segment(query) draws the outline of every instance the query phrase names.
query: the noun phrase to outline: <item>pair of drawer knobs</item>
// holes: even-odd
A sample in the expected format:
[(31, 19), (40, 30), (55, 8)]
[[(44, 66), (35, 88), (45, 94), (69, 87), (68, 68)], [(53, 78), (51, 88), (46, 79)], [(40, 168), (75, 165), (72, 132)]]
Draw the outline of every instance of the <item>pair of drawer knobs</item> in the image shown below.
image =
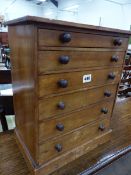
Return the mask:
[[(62, 110), (66, 109), (65, 108), (65, 103), (61, 101), (57, 104), (57, 107)], [(105, 91), (104, 94), (104, 96), (109, 97), (111, 96), (111, 92), (109, 91)]]
[[(57, 144), (56, 143), (55, 148), (57, 152), (61, 152), (62, 150), (63, 149), (61, 144)], [(105, 129), (105, 125), (102, 123), (101, 123), (98, 128), (100, 131), (104, 131)]]
[[(63, 32), (60, 36), (60, 41), (63, 43), (69, 43), (71, 41), (72, 37), (70, 33), (66, 32), (64, 34)], [(117, 38), (113, 40), (113, 44), (116, 46), (121, 46), (122, 44), (122, 39), (118, 38)]]
[[(58, 81), (58, 86), (62, 88), (66, 88), (68, 85), (68, 81), (64, 79), (62, 79)], [(114, 80), (115, 78), (115, 74), (113, 73), (109, 73), (108, 75), (108, 79)]]
[[(59, 57), (59, 62), (62, 64), (68, 64), (69, 60), (70, 62), (70, 57), (65, 55)], [(112, 63), (113, 62), (117, 62), (119, 58), (117, 55), (113, 55), (111, 58)]]
[[(59, 131), (64, 131), (64, 125), (62, 123), (58, 123), (57, 125), (56, 123), (56, 129)], [(101, 111), (103, 114), (107, 114), (108, 113), (108, 109), (106, 108), (102, 108)]]

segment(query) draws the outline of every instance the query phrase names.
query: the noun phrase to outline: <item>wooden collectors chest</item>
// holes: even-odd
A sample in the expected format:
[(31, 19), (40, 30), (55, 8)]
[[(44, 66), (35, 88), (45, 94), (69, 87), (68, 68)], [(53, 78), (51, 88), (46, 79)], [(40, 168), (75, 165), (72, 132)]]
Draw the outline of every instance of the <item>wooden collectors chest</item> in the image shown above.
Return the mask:
[(17, 141), (33, 174), (38, 175), (47, 175), (85, 154), (89, 151), (110, 140), (111, 128), (110, 123), (122, 70), (122, 67), (128, 44), (130, 32), (125, 31), (74, 23), (52, 20), (36, 17), (27, 16), (8, 22), (9, 28), (9, 43), (11, 50), (12, 72), (14, 99), (14, 103), (16, 118), (16, 128), (15, 130)]

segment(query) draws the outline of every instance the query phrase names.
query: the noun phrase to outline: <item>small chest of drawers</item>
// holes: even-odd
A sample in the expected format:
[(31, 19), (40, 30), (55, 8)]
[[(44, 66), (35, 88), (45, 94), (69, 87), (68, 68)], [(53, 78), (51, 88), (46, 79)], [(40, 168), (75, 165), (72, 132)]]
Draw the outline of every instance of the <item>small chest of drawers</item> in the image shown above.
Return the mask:
[(9, 42), (11, 49), (12, 72), (14, 99), (14, 103), (16, 118), (16, 128), (15, 130), (17, 141), (33, 174), (38, 175), (47, 175), (85, 154), (89, 151), (94, 149), (101, 144), (109, 141), (112, 130), (110, 124), (118, 87), (121, 76), (123, 62), (128, 44), (130, 33), (131, 32), (79, 24), (46, 19), (28, 16), (8, 22), (9, 28)]

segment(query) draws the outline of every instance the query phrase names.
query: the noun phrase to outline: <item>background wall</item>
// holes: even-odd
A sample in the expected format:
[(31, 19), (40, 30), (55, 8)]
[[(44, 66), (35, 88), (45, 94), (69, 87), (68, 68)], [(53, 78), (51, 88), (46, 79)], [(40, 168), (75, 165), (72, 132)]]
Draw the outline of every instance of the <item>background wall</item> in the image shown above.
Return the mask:
[(128, 30), (130, 29), (131, 21), (131, 4), (130, 0), (58, 0), (59, 5), (58, 8), (56, 7), (48, 0), (40, 5), (35, 4), (41, 0), (0, 0), (0, 15), (4, 15), (6, 21), (9, 20), (23, 16), (27, 15), (31, 15), (49, 18), (53, 19), (57, 19), (67, 21), (71, 21), (81, 23), (96, 25), (104, 26), (107, 27), (123, 29)]

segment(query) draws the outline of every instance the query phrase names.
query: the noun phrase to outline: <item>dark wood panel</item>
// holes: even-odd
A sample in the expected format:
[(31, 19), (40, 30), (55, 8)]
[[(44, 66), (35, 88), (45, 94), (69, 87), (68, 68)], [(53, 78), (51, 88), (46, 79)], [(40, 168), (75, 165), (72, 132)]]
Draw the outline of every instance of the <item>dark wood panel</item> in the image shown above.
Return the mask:
[[(108, 66), (113, 66), (122, 65), (125, 52), (114, 51), (103, 51), (97, 50), (99, 51), (40, 51), (38, 55), (38, 65), (39, 73), (44, 73), (52, 71), (60, 71), (65, 70), (91, 67)], [(118, 58), (118, 62), (117, 60)]]
[[(123, 68), (119, 67), (121, 68), (112, 68), (95, 70), (76, 72), (70, 72), (58, 74), (44, 75), (46, 76), (39, 76), (39, 95), (40, 97), (52, 94), (56, 94), (73, 90), (79, 90), (77, 89), (87, 88), (91, 87), (98, 86), (111, 83), (118, 83), (121, 75), (121, 69)], [(91, 75), (91, 82), (87, 83), (83, 83), (83, 76), (85, 75)], [(66, 80), (68, 84), (66, 88), (63, 88), (58, 85), (58, 82), (62, 80)], [(109, 77), (108, 77), (110, 73), (113, 73), (115, 76), (114, 81), (113, 79), (109, 79)]]

